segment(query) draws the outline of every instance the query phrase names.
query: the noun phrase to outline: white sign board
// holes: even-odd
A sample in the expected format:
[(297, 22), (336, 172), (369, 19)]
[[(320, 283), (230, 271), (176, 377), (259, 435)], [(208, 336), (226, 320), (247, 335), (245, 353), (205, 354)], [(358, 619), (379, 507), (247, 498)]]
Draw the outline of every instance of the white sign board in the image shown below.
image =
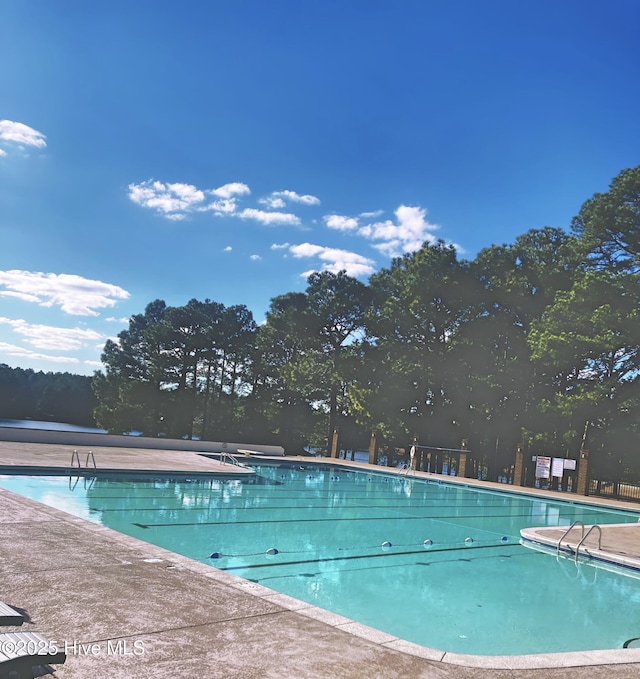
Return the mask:
[(536, 462), (536, 469), (535, 476), (538, 478), (543, 478), (547, 479), (551, 477), (550, 476), (551, 458), (546, 456), (542, 456), (538, 455)]
[(551, 475), (554, 477), (563, 477), (564, 471), (564, 458), (553, 458), (552, 464)]
[(566, 470), (570, 470), (572, 471), (576, 469), (576, 460), (574, 459), (568, 459), (568, 458), (564, 460), (564, 467)]

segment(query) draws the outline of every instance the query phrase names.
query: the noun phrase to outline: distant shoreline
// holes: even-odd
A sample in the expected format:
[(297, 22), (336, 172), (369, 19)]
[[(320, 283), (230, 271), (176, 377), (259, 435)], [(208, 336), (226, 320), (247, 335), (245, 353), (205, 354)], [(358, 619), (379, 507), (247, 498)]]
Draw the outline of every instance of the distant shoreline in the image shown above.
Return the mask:
[(25, 419), (0, 419), (0, 427), (5, 427), (25, 429), (47, 430), (56, 431), (71, 431), (87, 433), (108, 433), (106, 430), (95, 427), (87, 427), (68, 423), (53, 421), (48, 421)]
[(257, 444), (248, 444), (244, 442), (210, 441), (146, 437), (142, 436), (103, 433), (99, 430), (88, 430), (48, 429), (32, 427), (2, 425), (0, 429), (0, 440), (19, 443), (36, 443), (85, 447), (139, 448), (150, 449), (200, 452), (205, 453), (229, 453), (234, 455), (245, 449), (278, 456), (284, 456), (284, 449), (280, 446)]

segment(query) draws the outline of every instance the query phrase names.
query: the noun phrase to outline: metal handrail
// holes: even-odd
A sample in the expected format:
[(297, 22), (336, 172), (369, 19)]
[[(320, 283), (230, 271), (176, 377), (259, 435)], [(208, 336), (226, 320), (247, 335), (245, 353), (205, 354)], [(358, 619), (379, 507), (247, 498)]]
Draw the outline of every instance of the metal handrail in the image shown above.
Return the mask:
[(599, 551), (601, 548), (602, 533), (601, 526), (597, 524), (593, 524), (588, 530), (576, 547), (575, 560), (577, 561), (579, 550), (582, 545), (585, 541), (589, 535), (594, 529), (598, 529), (599, 534), (598, 547)]
[[(75, 448), (72, 453), (70, 467), (75, 467), (76, 466), (75, 462), (77, 462), (77, 467), (80, 468), (82, 467), (80, 459), (79, 453)], [(88, 451), (85, 462), (85, 467), (88, 468), (89, 466), (89, 461), (91, 460), (94, 468), (97, 468), (95, 457), (93, 451)]]
[(227, 461), (236, 466), (243, 466), (232, 454), (222, 451), (220, 454), (220, 462), (225, 465)]
[(559, 552), (561, 547), (562, 540), (568, 535), (573, 528), (579, 525), (582, 529), (581, 534), (581, 543), (584, 538), (585, 534), (585, 524), (579, 520), (575, 520), (563, 534), (559, 540), (557, 546), (557, 557), (559, 556)]

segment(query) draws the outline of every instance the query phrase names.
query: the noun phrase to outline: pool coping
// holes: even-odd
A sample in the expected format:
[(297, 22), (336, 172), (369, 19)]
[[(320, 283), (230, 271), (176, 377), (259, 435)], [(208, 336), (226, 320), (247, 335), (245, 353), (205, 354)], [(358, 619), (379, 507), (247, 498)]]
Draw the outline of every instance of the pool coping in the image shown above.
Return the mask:
[[(454, 653), (417, 644), (271, 589), (205, 563), (181, 555), (67, 512), (0, 488), (0, 493), (6, 493), (26, 504), (32, 503), (40, 508), (45, 507), (48, 513), (61, 520), (70, 521), (92, 532), (105, 531), (124, 545), (139, 548), (143, 546), (150, 555), (177, 565), (243, 592), (276, 604), (292, 612), (312, 618), (329, 626), (383, 647), (430, 661), (473, 668), (512, 670), (553, 669), (605, 665), (640, 664), (640, 648), (629, 648), (514, 655), (481, 655)], [(139, 470), (137, 474), (128, 469), (115, 470), (121, 476), (138, 476), (141, 471), (148, 475), (166, 476), (166, 470)], [(199, 476), (219, 478), (219, 474), (208, 472), (181, 472), (180, 476)], [(36, 472), (36, 466), (30, 466), (23, 474)], [(394, 470), (384, 468), (375, 470), (381, 472)], [(61, 468), (53, 468), (57, 473), (61, 473)], [(363, 468), (373, 471), (368, 465)], [(315, 461), (304, 457), (307, 462)]]
[(215, 479), (230, 480), (248, 476), (255, 476), (256, 472), (243, 466), (230, 465), (230, 469), (222, 471), (214, 470), (209, 471), (195, 470), (141, 469), (97, 467), (80, 467), (45, 465), (0, 465), (0, 475), (25, 475), (34, 474), (50, 476), (91, 477), (126, 476), (141, 478), (146, 477), (163, 478), (167, 477), (180, 478), (199, 478), (203, 477)]
[[(568, 533), (569, 526), (561, 526), (555, 527), (544, 526), (521, 529), (521, 543), (532, 548), (538, 548), (542, 551), (560, 554), (577, 559), (585, 559), (634, 571), (636, 575), (640, 575), (640, 555), (630, 555), (626, 553), (613, 551), (588, 545), (580, 546), (579, 553), (575, 552), (581, 540), (569, 540), (568, 536), (559, 539), (555, 537), (559, 529), (566, 528)], [(618, 524), (604, 524), (600, 526), (602, 530), (619, 529), (639, 532), (640, 528), (637, 523), (622, 523)], [(583, 530), (585, 536), (594, 524), (586, 524)]]

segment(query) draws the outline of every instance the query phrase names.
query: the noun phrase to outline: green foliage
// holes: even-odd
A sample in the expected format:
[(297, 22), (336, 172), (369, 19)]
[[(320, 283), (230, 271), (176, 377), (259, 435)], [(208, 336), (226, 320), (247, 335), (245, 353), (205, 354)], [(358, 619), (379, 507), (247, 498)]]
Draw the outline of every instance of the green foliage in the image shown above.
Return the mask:
[(471, 275), (476, 284), (466, 318), (456, 336), (455, 356), (461, 376), (466, 372), (467, 378), (460, 380), (456, 401), (467, 406), (459, 415), (472, 447), (497, 448), (497, 463), (506, 462), (523, 436), (523, 430), (537, 430), (540, 420), (537, 405), (549, 395), (540, 383), (531, 356), (528, 338), (531, 326), (540, 316), (557, 291), (569, 288), (577, 266), (576, 240), (558, 229), (547, 227), (532, 230), (518, 237), (512, 245), (494, 246), (482, 251), (470, 265)]
[(540, 368), (542, 378), (546, 378), (555, 391), (553, 405), (546, 403), (547, 412), (555, 409), (569, 423), (566, 427), (576, 440), (582, 423), (586, 421), (597, 423), (596, 432), (616, 430), (613, 424), (622, 422), (620, 415), (640, 407), (640, 308), (636, 277), (631, 275), (613, 274), (603, 270), (581, 273), (570, 290), (559, 292), (531, 331), (532, 359)]
[(91, 388), (91, 377), (66, 373), (36, 372), (30, 369), (12, 368), (5, 364), (0, 364), (0, 419), (36, 419), (48, 421), (57, 421), (89, 427), (94, 427), (93, 409), (97, 403)]
[(640, 166), (634, 168), (624, 170), (613, 180), (607, 193), (597, 193), (583, 204), (579, 214), (572, 221), (572, 229), (579, 236), (588, 265), (614, 273), (640, 273)]
[[(345, 348), (352, 342), (363, 325), (364, 315), (370, 299), (367, 286), (342, 272), (337, 273), (323, 272), (310, 275), (305, 293), (291, 293), (273, 299), (265, 325), (259, 329), (258, 342), (260, 358), (256, 391), (262, 399), (268, 393), (276, 407), (274, 414), (275, 431), (281, 436), (286, 449), (299, 451), (306, 445), (312, 444), (316, 448), (327, 449), (341, 413), (346, 406), (345, 391), (348, 374), (348, 363), (344, 359)], [(324, 425), (324, 432), (318, 426), (321, 421)]]
[(343, 273), (312, 273), (305, 291), (274, 297), (264, 325), (257, 329), (248, 309), (192, 300), (183, 307), (169, 308), (161, 301), (152, 302), (103, 352), (106, 371), (94, 377), (98, 422), (113, 432), (138, 427), (147, 433), (224, 439), (239, 436), (279, 443), (292, 453), (307, 446), (327, 449), (337, 427), (345, 447), (366, 447), (371, 429), (392, 446), (406, 446), (415, 435), (426, 445), (457, 447), (464, 437), (474, 452), (488, 458), (495, 471), (509, 465), (516, 445), (523, 443), (534, 453), (577, 454), (586, 427), (596, 463), (614, 460), (626, 470), (639, 468), (640, 344), (638, 245), (640, 168), (626, 170), (613, 180), (610, 191), (587, 200), (572, 223), (572, 234), (550, 227), (529, 230), (510, 244), (487, 247), (472, 261), (460, 261), (454, 248), (442, 242), (425, 243), (421, 249), (399, 258), (371, 277), (368, 287)]
[(167, 307), (163, 301), (157, 300), (148, 305), (144, 313), (130, 318), (129, 327), (118, 335), (119, 342), (107, 341), (102, 357), (107, 370), (94, 376), (94, 389), (100, 403), (96, 410), (96, 421), (109, 431), (120, 432), (135, 429), (152, 436), (162, 435), (191, 438), (196, 434), (206, 438), (215, 433), (220, 439), (233, 432), (240, 416), (235, 409), (235, 401), (245, 391), (254, 352), (255, 323), (250, 312), (242, 305), (226, 308), (221, 304), (207, 300), (203, 302), (193, 299), (182, 307)]
[(457, 437), (455, 416), (451, 407), (451, 365), (448, 361), (453, 338), (466, 313), (465, 287), (468, 283), (466, 267), (457, 260), (455, 249), (440, 242), (432, 245), (427, 243), (418, 251), (393, 260), (391, 267), (372, 276), (370, 283), (374, 301), (366, 317), (366, 341), (362, 346), (363, 366), (361, 379), (350, 390), (352, 407), (357, 421), (377, 429), (383, 437), (404, 442), (414, 436), (426, 443), (433, 443), (443, 437)]

